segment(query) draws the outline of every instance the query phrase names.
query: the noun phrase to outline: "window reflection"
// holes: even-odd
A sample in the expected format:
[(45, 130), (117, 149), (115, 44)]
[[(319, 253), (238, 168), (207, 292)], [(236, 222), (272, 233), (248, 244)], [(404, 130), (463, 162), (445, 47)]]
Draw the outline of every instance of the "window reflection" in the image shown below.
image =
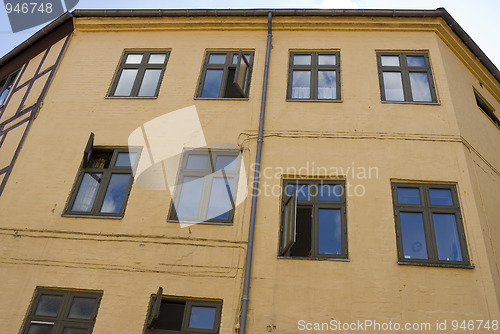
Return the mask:
[(428, 259), (425, 233), (424, 228), (423, 215), (420, 213), (400, 212), (401, 227), (401, 231), (403, 239), (403, 250), (405, 259)]
[(117, 213), (121, 212), (121, 211), (128, 188), (128, 186), (131, 176), (130, 174), (112, 174), (106, 193), (102, 207), (101, 212), (106, 213)]
[(123, 69), (121, 75), (115, 90), (115, 96), (130, 96), (138, 71), (137, 69)]
[(223, 75), (223, 70), (207, 70), (206, 72), (205, 79), (202, 92), (201, 97), (218, 97), (220, 92), (222, 79)]
[(72, 211), (91, 212), (93, 205), (100, 183), (102, 179), (102, 173), (85, 173), (72, 208)]
[(198, 214), (204, 180), (204, 177), (184, 177), (181, 190), (178, 204), (176, 208), (178, 217), (187, 218), (197, 218)]
[(385, 100), (392, 101), (404, 101), (404, 96), (402, 80), (401, 73), (399, 72), (383, 72), (383, 76), (385, 93)]
[(311, 71), (293, 71), (292, 84), (292, 98), (305, 99), (310, 98), (310, 91)]
[(336, 99), (337, 94), (336, 91), (336, 71), (318, 71), (318, 99)]
[(340, 210), (336, 209), (318, 209), (318, 227), (319, 231), (318, 238), (318, 254), (342, 254), (341, 227), (341, 215)]
[(434, 223), (434, 227), (436, 238), (439, 259), (449, 261), (462, 261), (462, 255), (459, 238), (457, 227), (456, 219), (454, 214), (433, 214), (432, 216)]
[(415, 72), (409, 72), (410, 79), (411, 89), (413, 101), (428, 102), (432, 102), (432, 98), (427, 73)]
[(211, 329), (214, 327), (216, 312), (216, 307), (192, 306), (191, 309), (191, 313), (189, 323), (189, 328), (206, 329)]
[(156, 69), (148, 69), (147, 71), (146, 69), (138, 94), (138, 96), (145, 97), (151, 97), (156, 96), (156, 92), (161, 74), (162, 70)]

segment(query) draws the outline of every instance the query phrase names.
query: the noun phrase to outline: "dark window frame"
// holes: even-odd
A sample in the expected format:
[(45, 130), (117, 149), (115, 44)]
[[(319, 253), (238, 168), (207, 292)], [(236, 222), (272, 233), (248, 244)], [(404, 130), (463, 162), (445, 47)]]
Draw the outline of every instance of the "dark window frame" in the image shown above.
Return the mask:
[[(141, 150), (137, 148), (129, 148), (93, 147), (93, 134), (91, 134), (84, 153), (84, 156), (66, 206), (62, 216), (67, 217), (105, 218), (123, 218), (128, 200), (134, 180), (134, 176), (133, 172), (137, 166), (140, 158)], [(130, 178), (127, 186), (127, 190), (124, 197), (121, 209), (119, 213), (106, 213), (100, 212), (104, 201), (111, 177), (113, 174), (129, 174)], [(91, 211), (73, 211), (72, 209), (83, 179), (86, 173), (102, 173), (102, 177), (93, 204)], [(97, 153), (111, 153), (111, 158), (108, 167), (94, 168), (86, 166), (94, 152)], [(136, 153), (136, 158), (133, 166), (129, 167), (123, 167), (115, 166), (116, 161), (119, 153)]]
[[(168, 219), (169, 222), (188, 222), (208, 224), (232, 225), (234, 220), (236, 205), (234, 201), (237, 195), (240, 172), (242, 160), (241, 151), (237, 150), (211, 149), (185, 149), (182, 155), (174, 194), (171, 201)], [(233, 178), (232, 196), (230, 196), (231, 206), (227, 219), (206, 219), (212, 186), (212, 180), (221, 176), (225, 179), (229, 178)], [(184, 177), (204, 177), (204, 182), (198, 212), (198, 216), (195, 218), (177, 217), (176, 207), (180, 198), (182, 187), (182, 181)], [(221, 170), (220, 172), (215, 170), (215, 165), (218, 155), (222, 156), (233, 155), (237, 159), (234, 171)], [(208, 163), (205, 170), (187, 169), (188, 159), (190, 155), (204, 155), (208, 153)]]
[[(151, 296), (148, 308), (144, 333), (147, 334), (163, 333), (192, 334), (215, 334), (219, 333), (222, 315), (223, 300), (211, 300), (187, 298), (172, 296), (163, 296), (163, 287), (159, 287), (158, 292), (154, 295)], [(160, 314), (161, 302), (184, 303), (185, 307), (183, 312), (183, 316), (181, 330), (177, 330), (155, 329), (155, 324)], [(193, 306), (214, 307), (216, 310), (214, 321), (214, 327), (211, 329), (192, 329), (188, 327)]]
[[(298, 259), (319, 260), (323, 259), (336, 260), (348, 260), (348, 243), (346, 206), (347, 208), (345, 180), (317, 179), (284, 179), (283, 183), (281, 207), (281, 218), (279, 238), (279, 246), (278, 257), (290, 259)], [(296, 234), (297, 228), (293, 226), (284, 226), (287, 224), (285, 211), (289, 203), (295, 202), (296, 207), (291, 209), (296, 219), (296, 210), (297, 206), (311, 208), (312, 215), (311, 222), (311, 255), (308, 257), (290, 255), (290, 250), (294, 244), (288, 244), (292, 238), (295, 243), (296, 235), (283, 236), (288, 231), (293, 231), (292, 234)], [(319, 224), (318, 215), (319, 209), (336, 209), (340, 210), (341, 218), (341, 250), (341, 254), (319, 254), (318, 249), (319, 237), (318, 228)], [(314, 197), (310, 195), (309, 200), (301, 200), (297, 199), (296, 191), (287, 196), (287, 187), (290, 185), (308, 185), (319, 186), (326, 185), (339, 186), (343, 187), (343, 192), (340, 197), (340, 201), (320, 201), (317, 197), (318, 191)]]
[[(398, 264), (402, 264), (460, 268), (473, 268), (470, 261), (465, 231), (456, 184), (428, 183), (391, 182), (393, 207), (394, 209), (396, 236), (398, 257)], [(433, 213), (454, 214), (461, 251), (462, 261), (457, 261), (439, 260), (437, 247), (437, 243), (432, 216)], [(400, 214), (401, 212), (418, 213), (422, 213), (427, 252), (428, 259), (409, 259), (404, 257), (403, 242)], [(452, 206), (438, 205), (431, 205), (429, 191), (429, 189), (445, 189), (451, 191), (453, 204)], [(405, 188), (418, 188), (420, 196), (420, 204), (399, 204), (397, 189), (398, 187)]]
[[(376, 52), (381, 99), (381, 101), (385, 103), (399, 103), (422, 104), (438, 104), (436, 89), (429, 58), (429, 54), (426, 52)], [(404, 101), (387, 100), (385, 96), (385, 90), (383, 78), (383, 72), (401, 72), (404, 97)], [(410, 72), (427, 73), (427, 76), (429, 84), (429, 88), (431, 95), (431, 101), (413, 101), (409, 74)], [(422, 56), (425, 60), (425, 66), (422, 67), (418, 66), (407, 66), (407, 56)], [(399, 56), (399, 66), (382, 66), (381, 56)]]
[[(287, 101), (297, 101), (320, 102), (342, 102), (341, 97), (341, 68), (340, 51), (291, 51), (289, 57), (288, 81), (287, 84)], [(336, 71), (336, 99), (318, 99), (318, 71), (325, 70)], [(306, 71), (311, 71), (310, 92), (310, 98), (292, 98), (293, 70)], [(318, 56), (325, 55), (329, 56), (334, 55), (336, 56), (336, 65), (318, 65)], [(294, 55), (311, 55), (311, 65), (294, 65)]]
[(474, 89), (473, 91), (474, 93), (476, 103), (479, 109), (486, 114), (486, 115), (496, 126), (500, 127), (500, 122), (499, 118), (495, 114), (494, 110), (489, 103), (487, 103), (485, 99)]
[[(52, 334), (61, 334), (65, 327), (69, 327), (82, 329), (86, 329), (89, 334), (92, 332), (95, 322), (102, 297), (102, 293), (92, 291), (72, 290), (66, 290), (43, 288), (37, 288), (29, 308), (27, 316), (23, 324), (21, 334), (25, 334), (28, 333), (30, 325), (34, 324), (53, 323)], [(73, 299), (78, 297), (85, 298), (94, 298), (96, 301), (90, 319), (82, 319), (68, 318), (68, 314), (72, 305)], [(56, 317), (36, 315), (35, 313), (42, 295), (58, 296), (62, 297), (62, 301), (59, 307)]]
[[(128, 98), (149, 99), (158, 97), (159, 92), (165, 71), (169, 60), (170, 54), (170, 50), (152, 50), (148, 51), (144, 50), (138, 51), (133, 50), (129, 51), (124, 51), (114, 75), (111, 86), (107, 95), (108, 98)], [(143, 81), (145, 72), (148, 69), (160, 69), (161, 72), (154, 95), (150, 96), (138, 96), (139, 90)], [(130, 95), (126, 96), (116, 96), (115, 92), (122, 73), (123, 69), (137, 69), (138, 71)], [(160, 54), (165, 55), (165, 60), (163, 64), (148, 64), (149, 55)], [(126, 60), (129, 55), (142, 55), (142, 59), (140, 64), (126, 64)]]
[[(12, 93), (12, 89), (17, 78), (21, 70), (17, 70), (2, 80), (0, 82), (0, 107), (4, 106), (6, 101), (7, 101), (8, 96)], [(7, 92), (3, 98), (1, 97), (4, 93), (6, 90)]]
[[(211, 50), (206, 51), (200, 76), (198, 87), (196, 91), (195, 99), (230, 100), (248, 100), (253, 72), (254, 56), (255, 52), (251, 50)], [(205, 82), (207, 70), (223, 70), (222, 78), (220, 87), (218, 97), (203, 97), (202, 94)], [(245, 81), (245, 85), (243, 88), (243, 92), (236, 84), (236, 79), (240, 68), (239, 64), (243, 59), (248, 67), (248, 72)], [(241, 97), (224, 97), (228, 85), (232, 84), (236, 86), (234, 87), (239, 90)], [(209, 64), (210, 56), (212, 55), (225, 55), (226, 59), (224, 64)], [(234, 69), (235, 73), (233, 82), (230, 82), (229, 77), (229, 72)], [(233, 60), (236, 55), (238, 60), (235, 65)]]

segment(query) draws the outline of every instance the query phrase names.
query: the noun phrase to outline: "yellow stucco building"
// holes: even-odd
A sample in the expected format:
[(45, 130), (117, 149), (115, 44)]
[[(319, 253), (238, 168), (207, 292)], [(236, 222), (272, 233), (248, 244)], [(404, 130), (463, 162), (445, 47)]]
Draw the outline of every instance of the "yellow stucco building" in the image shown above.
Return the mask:
[(0, 102), (0, 316), (2, 333), (97, 333), (399, 333), (495, 333), (500, 331), (500, 218), (500, 148), (500, 72), (444, 9), (431, 10), (78, 10), (65, 14), (0, 60), (1, 97)]

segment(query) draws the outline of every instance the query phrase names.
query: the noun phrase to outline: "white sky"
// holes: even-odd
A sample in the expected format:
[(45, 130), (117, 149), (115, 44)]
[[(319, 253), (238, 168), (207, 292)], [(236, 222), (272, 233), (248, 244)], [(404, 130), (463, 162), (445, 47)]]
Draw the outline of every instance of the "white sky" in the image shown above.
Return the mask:
[[(173, 9), (198, 8), (236, 9), (249, 8), (328, 8), (345, 9), (349, 8), (362, 9), (435, 9), (443, 6), (453, 17), (497, 67), (500, 68), (500, 20), (498, 16), (500, 12), (500, 0), (362, 0), (232, 0), (185, 0), (181, 1), (161, 0), (80, 0), (76, 8), (83, 9), (115, 9), (119, 8), (128, 9), (150, 8)], [(28, 30), (12, 33), (4, 6), (0, 6), (0, 58), (42, 28), (45, 24)]]

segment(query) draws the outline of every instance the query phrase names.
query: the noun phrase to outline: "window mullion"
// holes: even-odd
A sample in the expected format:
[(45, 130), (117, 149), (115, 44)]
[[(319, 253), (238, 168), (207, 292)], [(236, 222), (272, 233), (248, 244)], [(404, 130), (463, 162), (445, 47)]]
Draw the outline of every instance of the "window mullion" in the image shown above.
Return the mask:
[(102, 177), (101, 182), (98, 189), (91, 212), (94, 214), (98, 215), (99, 214), (103, 204), (104, 199), (109, 183), (112, 174), (109, 168), (102, 170)]
[(211, 190), (214, 177), (214, 176), (213, 172), (212, 174), (204, 175), (203, 178), (203, 183), (202, 192), (200, 200), (200, 205), (198, 213), (198, 218), (199, 222), (202, 222), (211, 218), (207, 217)]
[(410, 80), (409, 79), (409, 69), (407, 68), (402, 68), (401, 71), (402, 78), (403, 90), (405, 102), (413, 102)]
[(319, 186), (313, 182), (309, 183), (309, 199), (312, 205), (311, 216), (311, 255), (316, 258), (319, 254), (319, 222), (318, 218), (319, 216), (317, 198), (319, 190), (318, 187), (315, 196), (311, 196), (311, 185)]
[(394, 212), (396, 223), (396, 239), (397, 243), (398, 259), (402, 261), (404, 261), (404, 257), (403, 238), (402, 234), (401, 217), (400, 215), (401, 211), (401, 207), (397, 207), (396, 209), (395, 207), (395, 214)]
[(341, 245), (342, 255), (346, 257), (348, 256), (348, 249), (347, 222), (346, 203), (344, 202), (340, 212), (341, 218)]
[(437, 250), (437, 244), (434, 229), (433, 223), (432, 210), (430, 205), (429, 188), (426, 184), (419, 187), (422, 193), (423, 201), (423, 210), (424, 226), (426, 237), (426, 242), (428, 246), (427, 252), (429, 261), (435, 262), (439, 261)]
[[(146, 65), (142, 65), (142, 64), (137, 68), (138, 70), (133, 86), (130, 96), (138, 96), (138, 95), (142, 82), (143, 81), (146, 68)], [(159, 84), (157, 87), (158, 88)]]
[(223, 69), (223, 73), (220, 87), (219, 94), (219, 98), (224, 98), (225, 92), (227, 88), (229, 72), (229, 66), (226, 64)]
[(312, 100), (318, 100), (319, 93), (318, 90), (318, 77), (319, 75), (317, 66), (311, 66), (310, 70), (311, 72), (310, 94), (311, 101)]

